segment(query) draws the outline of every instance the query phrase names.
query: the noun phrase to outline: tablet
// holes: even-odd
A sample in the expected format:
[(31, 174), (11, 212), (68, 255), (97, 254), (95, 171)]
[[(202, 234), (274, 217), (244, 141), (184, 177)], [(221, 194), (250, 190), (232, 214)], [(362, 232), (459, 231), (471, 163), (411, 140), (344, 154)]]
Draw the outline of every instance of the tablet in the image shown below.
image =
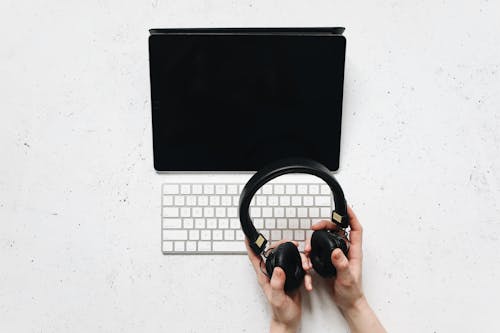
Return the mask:
[(154, 168), (159, 171), (255, 171), (274, 160), (290, 157), (303, 157), (316, 160), (324, 164), (331, 170), (338, 170), (339, 163), (345, 51), (346, 41), (342, 34), (344, 28), (248, 28), (238, 29), (222, 28), (218, 29), (151, 29), (149, 45), (153, 132)]

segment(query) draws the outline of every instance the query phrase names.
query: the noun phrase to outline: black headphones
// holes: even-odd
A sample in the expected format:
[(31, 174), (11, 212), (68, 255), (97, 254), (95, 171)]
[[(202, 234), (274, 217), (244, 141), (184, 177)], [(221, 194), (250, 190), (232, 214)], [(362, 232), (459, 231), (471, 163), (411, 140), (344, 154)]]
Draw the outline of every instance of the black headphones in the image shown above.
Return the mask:
[[(323, 277), (331, 277), (336, 275), (336, 270), (331, 261), (331, 253), (335, 248), (339, 248), (347, 255), (349, 247), (349, 241), (344, 230), (349, 226), (349, 218), (347, 214), (347, 206), (342, 189), (336, 179), (331, 175), (330, 170), (323, 165), (315, 161), (301, 158), (294, 158), (279, 161), (264, 168), (253, 175), (244, 187), (240, 196), (239, 209), (239, 215), (242, 229), (249, 242), (250, 247), (256, 255), (263, 255), (266, 259), (265, 265), (267, 274), (270, 278), (275, 267), (281, 267), (286, 274), (285, 291), (289, 291), (298, 288), (301, 284), (305, 274), (302, 265), (302, 261), (297, 247), (291, 242), (284, 243), (275, 248), (265, 251), (267, 241), (263, 235), (257, 231), (249, 214), (249, 207), (254, 195), (264, 184), (281, 175), (292, 173), (302, 173), (309, 174), (319, 177), (327, 183), (331, 190), (334, 198), (335, 208), (332, 212), (331, 219), (338, 227), (336, 231), (324, 230), (318, 230), (313, 233), (311, 239), (311, 252), (310, 257), (314, 270)], [(343, 230), (343, 235), (338, 232)]]

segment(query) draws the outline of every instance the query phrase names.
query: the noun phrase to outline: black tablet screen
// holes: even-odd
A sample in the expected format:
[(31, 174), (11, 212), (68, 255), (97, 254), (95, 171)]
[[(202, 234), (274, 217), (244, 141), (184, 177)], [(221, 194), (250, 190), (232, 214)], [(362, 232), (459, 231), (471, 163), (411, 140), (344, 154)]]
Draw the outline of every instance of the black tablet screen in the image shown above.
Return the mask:
[(345, 49), (345, 38), (333, 35), (194, 35), (154, 35), (150, 37), (150, 67), (153, 115), (153, 136), (155, 169), (162, 171), (255, 171), (271, 161), (287, 157), (305, 157), (314, 159), (324, 164), (332, 170), (338, 169), (340, 141)]

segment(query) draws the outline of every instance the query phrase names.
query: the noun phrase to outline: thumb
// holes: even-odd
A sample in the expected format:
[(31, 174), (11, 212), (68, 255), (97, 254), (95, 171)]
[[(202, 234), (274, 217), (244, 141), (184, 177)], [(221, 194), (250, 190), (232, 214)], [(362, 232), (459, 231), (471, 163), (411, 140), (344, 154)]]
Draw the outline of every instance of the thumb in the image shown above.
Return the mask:
[(331, 259), (332, 263), (335, 267), (337, 270), (337, 275), (342, 277), (349, 273), (349, 264), (348, 260), (344, 254), (341, 249), (337, 248), (333, 251), (332, 250)]
[(286, 279), (286, 277), (285, 273), (281, 267), (275, 267), (270, 281), (272, 297), (276, 300), (274, 301), (279, 301), (281, 298), (285, 296), (284, 287)]

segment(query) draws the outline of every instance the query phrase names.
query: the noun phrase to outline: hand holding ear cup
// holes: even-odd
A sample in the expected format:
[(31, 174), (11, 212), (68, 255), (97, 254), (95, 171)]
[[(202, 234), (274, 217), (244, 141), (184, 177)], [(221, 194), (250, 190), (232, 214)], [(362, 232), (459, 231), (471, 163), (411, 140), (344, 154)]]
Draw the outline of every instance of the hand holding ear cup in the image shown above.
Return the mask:
[(284, 287), (285, 291), (290, 291), (299, 287), (303, 280), (305, 273), (303, 269), (300, 254), (296, 246), (292, 242), (287, 242), (281, 244), (270, 252), (267, 258), (265, 265), (268, 276), (271, 278), (275, 267), (280, 267), (284, 270), (286, 277), (285, 285)]
[(331, 254), (335, 248), (340, 248), (347, 257), (348, 247), (345, 239), (335, 233), (325, 230), (317, 230), (312, 234), (311, 241), (311, 250), (310, 257), (314, 270), (323, 277), (332, 277), (336, 275), (336, 270), (331, 261)]

